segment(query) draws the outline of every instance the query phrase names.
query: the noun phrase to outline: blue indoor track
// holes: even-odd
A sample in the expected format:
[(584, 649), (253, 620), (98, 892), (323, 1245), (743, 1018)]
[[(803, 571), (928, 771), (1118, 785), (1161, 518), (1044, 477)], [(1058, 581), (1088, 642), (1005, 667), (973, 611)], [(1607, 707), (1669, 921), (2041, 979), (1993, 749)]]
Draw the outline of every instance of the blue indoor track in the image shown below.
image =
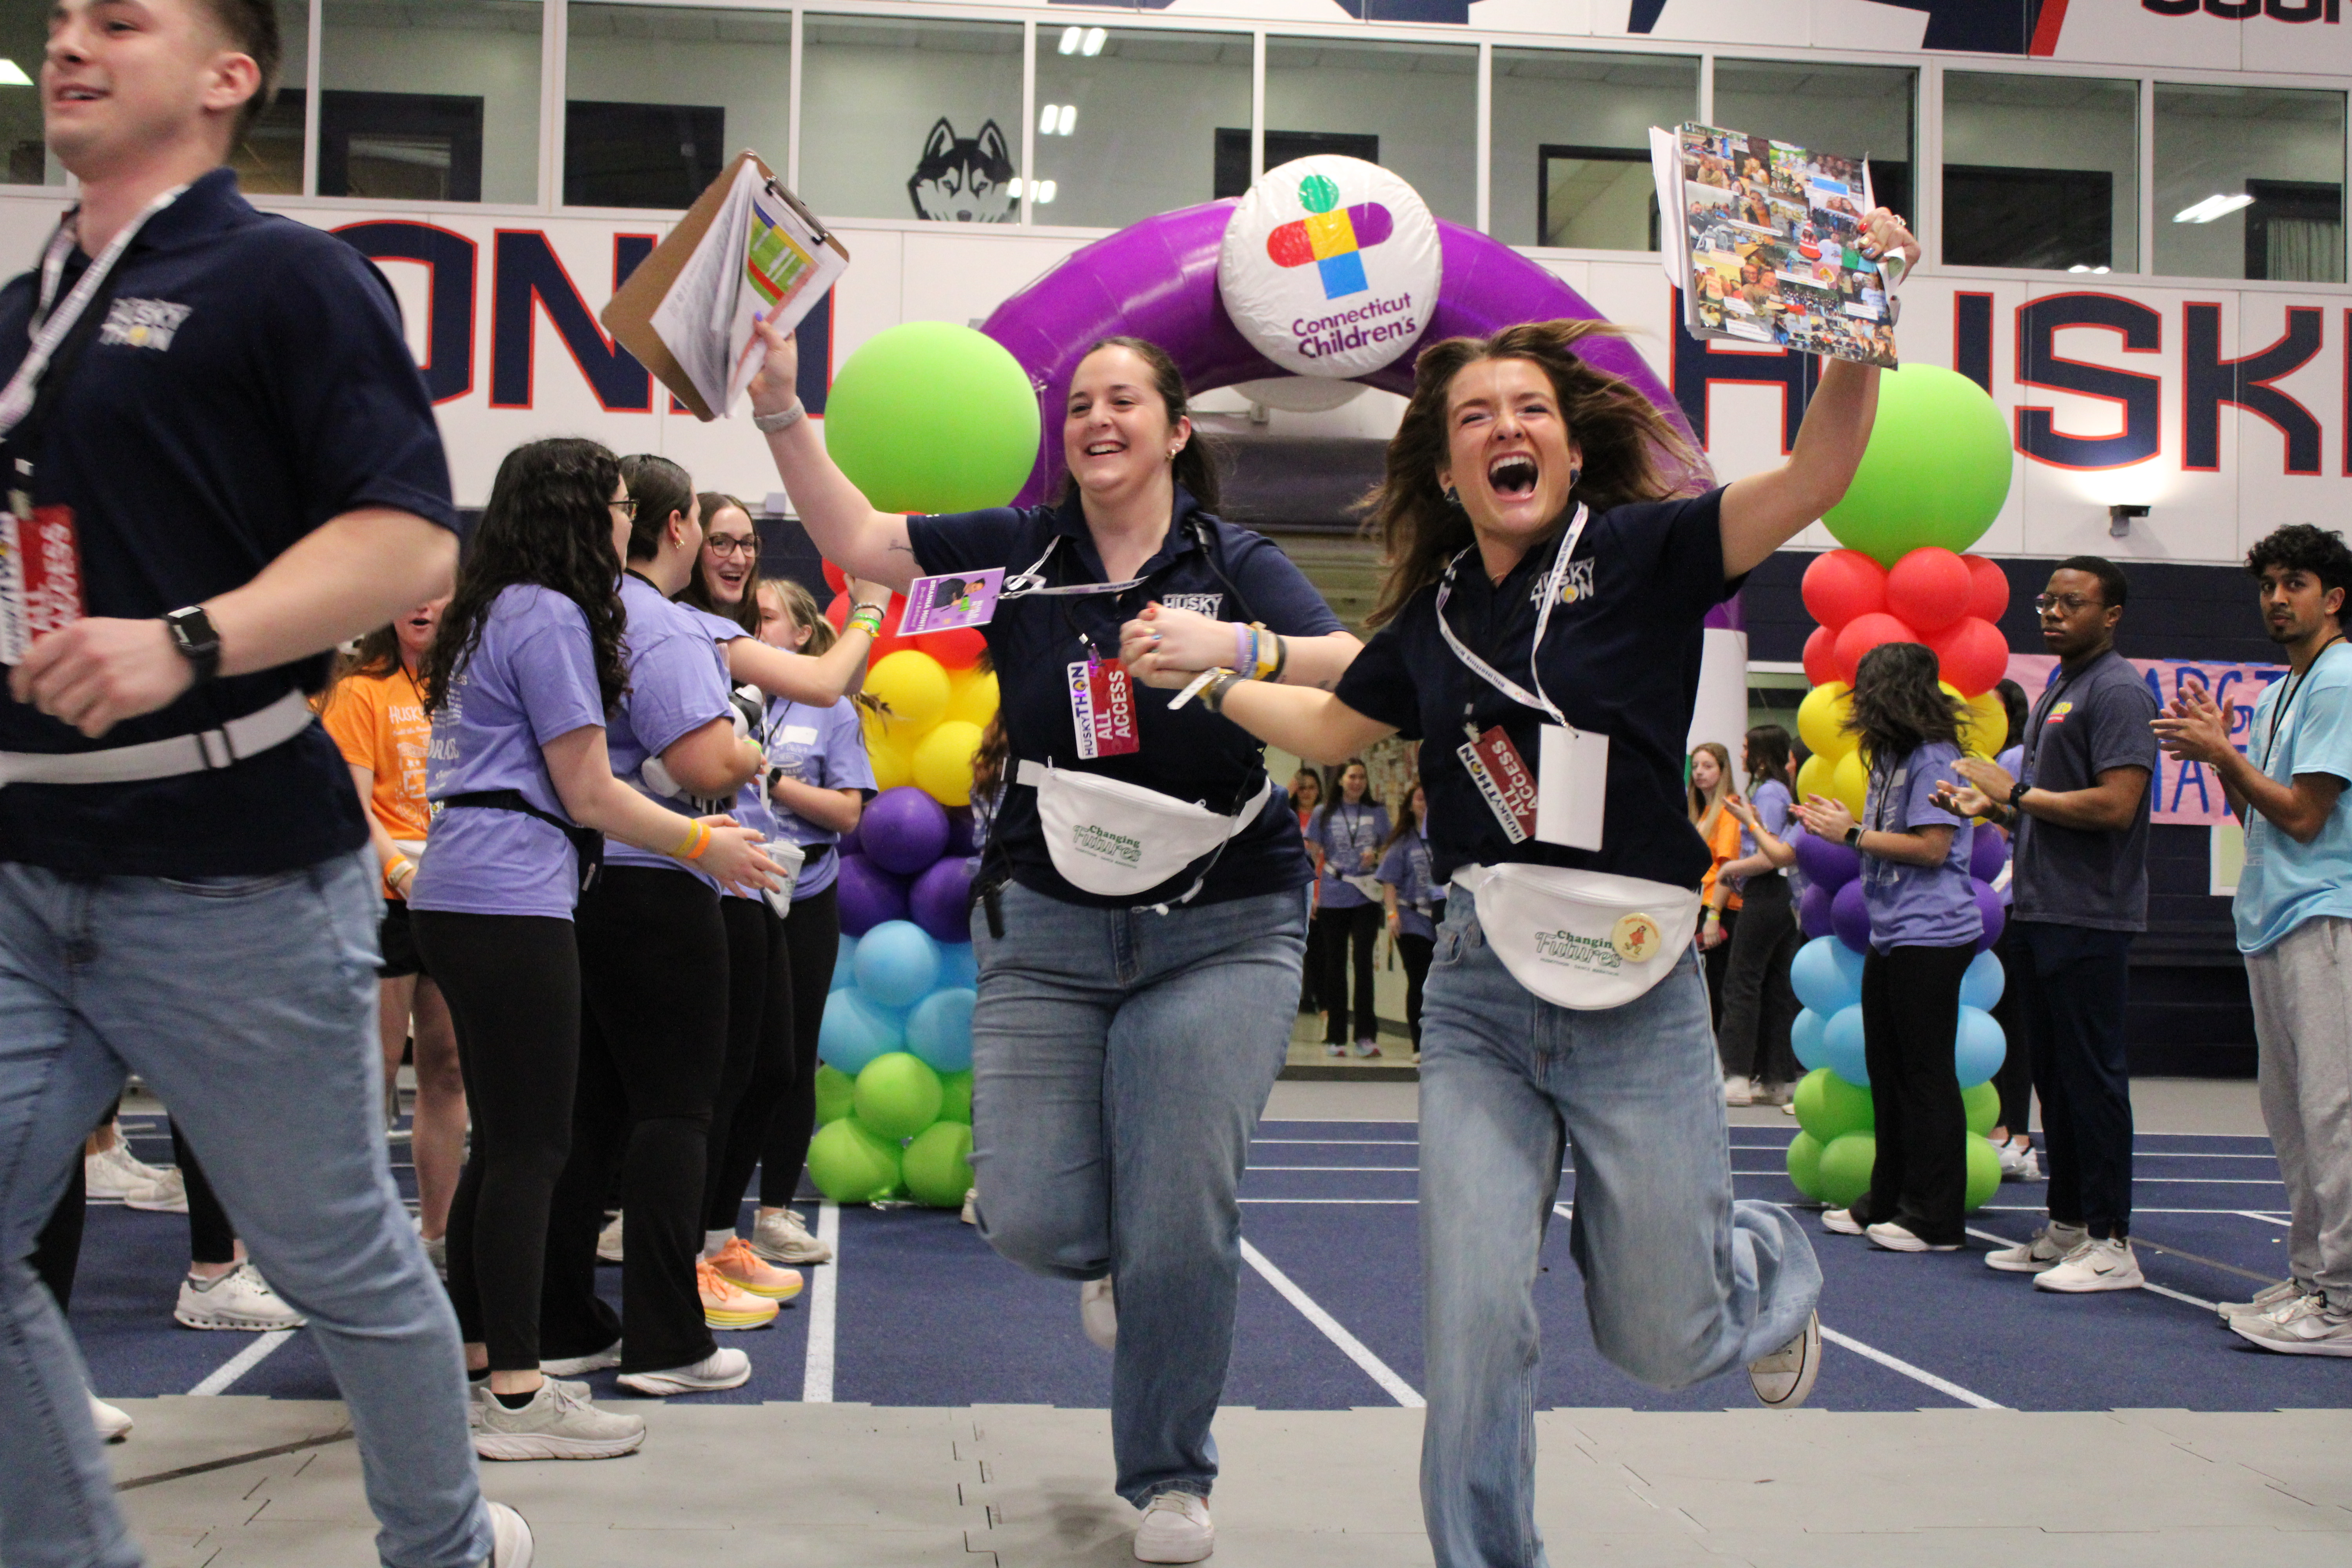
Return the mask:
[[(1982, 1266), (1981, 1255), (2039, 1224), (2040, 1184), (2008, 1184), (1972, 1220), (1969, 1247), (1958, 1254), (1901, 1257), (1815, 1230), (1826, 1280), (1821, 1315), (1831, 1339), (1813, 1406), (1861, 1412), (1993, 1405), (2042, 1411), (2149, 1408), (2249, 1411), (2352, 1405), (2352, 1361), (2271, 1355), (2218, 1328), (2210, 1302), (2242, 1299), (2286, 1273), (2284, 1198), (2265, 1139), (2157, 1133), (2137, 1140), (2136, 1238), (2148, 1289), (2084, 1297), (2056, 1296)], [(892, 1405), (1108, 1405), (1110, 1362), (1082, 1338), (1072, 1284), (1028, 1276), (996, 1258), (955, 1213), (919, 1209), (826, 1211), (804, 1205), (812, 1226), (838, 1225), (839, 1256), (767, 1330), (721, 1337), (752, 1357), (751, 1382), (713, 1400), (732, 1404), (824, 1398)], [(1226, 1404), (1272, 1409), (1332, 1409), (1418, 1402), (1423, 1366), (1415, 1213), (1416, 1128), (1411, 1122), (1265, 1122), (1244, 1187), (1245, 1268)], [(101, 1397), (199, 1393), (331, 1399), (334, 1384), (307, 1336), (186, 1331), (170, 1318), (188, 1239), (184, 1217), (92, 1205), (71, 1318)], [(1545, 1325), (1544, 1405), (1705, 1411), (1749, 1404), (1737, 1375), (1673, 1394), (1648, 1389), (1609, 1367), (1591, 1348), (1565, 1221), (1550, 1228), (1538, 1300)], [(1781, 1164), (1793, 1127), (1730, 1129), (1738, 1195), (1798, 1204)], [(136, 1152), (152, 1162), (171, 1157), (160, 1120), (126, 1118)], [(607, 1372), (591, 1379), (599, 1398), (625, 1398)], [(1573, 1173), (1562, 1177), (1562, 1209), (1573, 1203)], [(618, 1269), (605, 1268), (603, 1282), (617, 1301)]]

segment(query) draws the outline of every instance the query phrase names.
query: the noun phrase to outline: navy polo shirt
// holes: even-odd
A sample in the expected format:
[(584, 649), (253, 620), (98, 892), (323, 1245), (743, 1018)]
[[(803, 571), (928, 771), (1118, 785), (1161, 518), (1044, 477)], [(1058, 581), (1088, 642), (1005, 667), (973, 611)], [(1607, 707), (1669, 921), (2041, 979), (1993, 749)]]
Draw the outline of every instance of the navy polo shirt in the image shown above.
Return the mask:
[[(1107, 662), (1117, 659), (1120, 626), (1153, 600), (1242, 624), (1258, 620), (1285, 637), (1315, 637), (1346, 629), (1297, 568), (1270, 540), (1210, 516), (1179, 486), (1171, 530), (1130, 591), (1113, 595), (1031, 596), (1001, 601), (984, 632), (1000, 682), (1001, 715), (1013, 757), (1096, 773), (1231, 815), (1256, 792), (1265, 773), (1261, 744), (1196, 701), (1171, 712), (1173, 691), (1136, 686), (1139, 749), (1125, 755), (1083, 760), (1078, 756), (1067, 668), (1097, 648)], [(1078, 502), (911, 518), (908, 535), (924, 575), (1002, 567), (1024, 572), (1059, 539), (1043, 574), (1054, 585), (1108, 582)], [(1256, 819), (1228, 842), (1192, 902), (1208, 903), (1302, 887), (1313, 878), (1286, 794), (1277, 787)], [(1178, 898), (1192, 885), (1194, 869), (1139, 896), (1104, 898), (1068, 884), (1053, 868), (1033, 788), (1016, 783), (1008, 765), (1008, 787), (991, 835), (1020, 884), (1066, 902), (1118, 909)], [(1203, 552), (1193, 530), (1197, 521), (1213, 543), (1213, 557)]]
[[(1538, 731), (1549, 718), (1507, 697), (1459, 660), (1437, 629), (1435, 584), (1425, 586), (1376, 635), (1342, 677), (1336, 693), (1345, 704), (1422, 742), (1419, 767), (1428, 803), (1433, 877), (1442, 884), (1464, 865), (1514, 861), (1601, 871), (1696, 889), (1711, 861), (1708, 849), (1686, 816), (1683, 790), (1685, 750), (1701, 670), (1705, 613), (1738, 587), (1724, 578), (1717, 489), (1694, 499), (1620, 506), (1593, 515), (1580, 538), (1541, 651), (1542, 688), (1575, 728), (1607, 735), (1610, 744), (1601, 849), (1589, 852), (1536, 841), (1511, 844), (1456, 753), (1469, 733), (1501, 723), (1532, 773), (1538, 763)], [(1457, 569), (1445, 616), (1457, 638), (1499, 673), (1531, 689), (1529, 654), (1540, 596), (1557, 558), (1557, 545), (1535, 548), (1497, 584), (1490, 583), (1474, 551)]]
[[(391, 286), (364, 257), (329, 233), (250, 207), (226, 167), (203, 177), (147, 223), (118, 265), (109, 321), (126, 328), (92, 336), (39, 431), (33, 487), (35, 504), (71, 507), (79, 535), (89, 616), (149, 618), (243, 585), (311, 529), (358, 508), (388, 507), (456, 527), (447, 468), (426, 390), (405, 342)], [(367, 826), (346, 765), (320, 727), (222, 770), (130, 784), (0, 787), (0, 858), (75, 873), (179, 877), (251, 875), (300, 867), (364, 845)], [(95, 742), (0, 691), (0, 750), (48, 752), (100, 749), (191, 733), (260, 710), (293, 689), (318, 689), (327, 667), (323, 656), (196, 687), (163, 710), (119, 724)], [(39, 286), (36, 271), (0, 287), (0, 378), (23, 362)], [(89, 263), (79, 251), (68, 259), (60, 300)]]

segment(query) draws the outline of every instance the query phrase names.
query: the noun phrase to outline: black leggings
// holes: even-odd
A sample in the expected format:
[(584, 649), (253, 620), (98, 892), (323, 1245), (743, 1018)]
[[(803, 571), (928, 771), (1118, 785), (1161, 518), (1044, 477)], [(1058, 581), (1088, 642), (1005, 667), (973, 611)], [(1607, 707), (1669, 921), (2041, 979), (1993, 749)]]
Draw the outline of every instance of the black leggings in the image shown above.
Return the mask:
[(413, 910), (410, 918), (416, 941), (451, 1009), (472, 1128), (471, 1149), (453, 1199), (447, 1228), (448, 1286), (466, 1342), (487, 1343), (492, 1371), (535, 1371), (541, 1359), (540, 1309), (548, 1247), (550, 1203), (569, 1152), (580, 1049), (580, 970), (572, 921), (558, 918)]
[(1803, 1075), (1792, 1051), (1791, 1028), (1800, 1006), (1791, 988), (1790, 967), (1801, 940), (1787, 880), (1776, 872), (1749, 878), (1743, 891), (1743, 906), (1727, 941), (1707, 954), (1726, 953), (1718, 1034), (1719, 1058), (1727, 1079), (1780, 1086), (1791, 1085)]
[(172, 1140), (175, 1163), (181, 1171), (188, 1204), (191, 1261), (211, 1265), (226, 1265), (236, 1260), (236, 1233), (175, 1121), (172, 1121)]
[(703, 1223), (706, 1231), (734, 1230), (740, 1217), (740, 1201), (760, 1151), (754, 1130), (761, 1131), (793, 1075), (791, 967), (783, 942), (783, 922), (761, 898), (728, 897), (720, 900), (730, 964), (727, 1054), (714, 1106), (708, 1145)]
[[(1366, 903), (1344, 909), (1325, 908), (1314, 916), (1314, 924), (1323, 931), (1322, 969), (1318, 986), (1318, 997), (1327, 1010), (1326, 1043), (1346, 1044), (1356, 1038), (1376, 1039), (1378, 1027), (1374, 1008), (1374, 949), (1384, 914), (1381, 905)], [(1349, 958), (1353, 948), (1352, 998), (1353, 1034), (1349, 1030), (1351, 1018)]]
[[(793, 1029), (793, 1077), (772, 1107), (764, 1129), (750, 1132), (748, 1149), (758, 1152), (761, 1163), (760, 1201), (764, 1207), (782, 1208), (793, 1203), (803, 1173), (806, 1152), (814, 1127), (817, 1048), (823, 1016), (840, 948), (837, 884), (805, 899), (796, 898), (783, 923), (792, 997), (789, 1009)], [(730, 1135), (730, 1168), (745, 1159), (745, 1108), (738, 1108), (738, 1130)], [(740, 1194), (745, 1178), (738, 1177), (727, 1192)]]
[(1874, 1115), (1875, 1159), (1870, 1189), (1851, 1212), (1865, 1224), (1893, 1220), (1931, 1245), (1962, 1242), (1968, 1131), (1952, 1047), (1958, 1020), (1960, 982), (1976, 951), (1970, 943), (1947, 947), (1905, 946), (1865, 955), (1861, 992), (1867, 1068)]
[(37, 1237), (28, 1264), (54, 1298), (61, 1314), (69, 1309), (85, 1225), (87, 1202), (84, 1158), (78, 1151), (73, 1158), (68, 1182), (58, 1204)]
[(1419, 1050), (1422, 1036), (1421, 1025), (1424, 983), (1433, 955), (1433, 939), (1402, 931), (1395, 940), (1407, 978), (1406, 1021), (1414, 1049)]
[[(698, 1363), (716, 1349), (703, 1315), (697, 1279), (712, 1110), (727, 1053), (728, 994), (727, 931), (716, 889), (686, 871), (608, 864), (576, 911), (582, 1005), (579, 1086), (573, 1110), (572, 1153), (553, 1194), (541, 1322), (547, 1355), (560, 1359), (593, 1353), (622, 1339), (624, 1373), (663, 1370)], [(621, 1318), (597, 1296), (595, 1247), (614, 1162), (620, 1169), (625, 1240)]]

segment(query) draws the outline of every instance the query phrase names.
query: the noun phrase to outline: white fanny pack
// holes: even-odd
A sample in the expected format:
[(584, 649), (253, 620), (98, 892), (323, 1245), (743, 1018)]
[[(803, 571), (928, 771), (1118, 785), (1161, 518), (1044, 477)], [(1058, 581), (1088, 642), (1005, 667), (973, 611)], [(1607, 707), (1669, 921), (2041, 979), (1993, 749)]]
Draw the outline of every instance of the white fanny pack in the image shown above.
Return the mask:
[[(1036, 789), (1039, 812), (1053, 865), (1061, 877), (1085, 891), (1107, 897), (1133, 897), (1173, 879), (1192, 864), (1215, 856), (1226, 842), (1260, 814), (1274, 787), (1269, 777), (1237, 815), (1223, 816), (1200, 805), (1101, 775), (1022, 760), (1016, 772), (1017, 782)], [(1174, 902), (1186, 902), (1198, 891), (1208, 868), (1205, 865), (1191, 889)]]
[(1543, 1000), (1574, 1010), (1603, 1010), (1638, 999), (1672, 971), (1693, 937), (1701, 896), (1696, 890), (1612, 874), (1508, 862), (1498, 866), (1470, 866), (1454, 872), (1453, 884), (1472, 893), (1484, 936), (1516, 980)]
[(290, 741), (311, 727), (316, 721), (306, 694), (295, 689), (260, 710), (211, 730), (157, 741), (89, 751), (52, 753), (0, 752), (0, 787), (11, 784), (90, 784), (149, 781), (227, 767)]

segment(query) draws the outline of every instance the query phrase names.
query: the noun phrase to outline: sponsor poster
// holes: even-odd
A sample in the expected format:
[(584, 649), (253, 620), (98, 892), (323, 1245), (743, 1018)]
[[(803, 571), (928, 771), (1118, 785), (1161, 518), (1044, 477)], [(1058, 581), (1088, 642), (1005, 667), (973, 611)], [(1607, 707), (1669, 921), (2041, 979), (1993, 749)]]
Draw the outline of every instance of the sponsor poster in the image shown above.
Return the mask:
[[(2253, 706), (2266, 686), (2288, 673), (2285, 665), (2172, 659), (2131, 659), (2161, 706), (2168, 704), (2181, 689), (2202, 685), (2229, 717), (2231, 740), (2243, 753), (2252, 735)], [(2204, 764), (2180, 762), (2158, 752), (2159, 767), (2152, 819), (2158, 823), (2190, 826), (2235, 825), (2218, 779)], [(2048, 654), (2011, 654), (2007, 673), (2034, 701), (2043, 693), (2056, 668), (2058, 659)]]

